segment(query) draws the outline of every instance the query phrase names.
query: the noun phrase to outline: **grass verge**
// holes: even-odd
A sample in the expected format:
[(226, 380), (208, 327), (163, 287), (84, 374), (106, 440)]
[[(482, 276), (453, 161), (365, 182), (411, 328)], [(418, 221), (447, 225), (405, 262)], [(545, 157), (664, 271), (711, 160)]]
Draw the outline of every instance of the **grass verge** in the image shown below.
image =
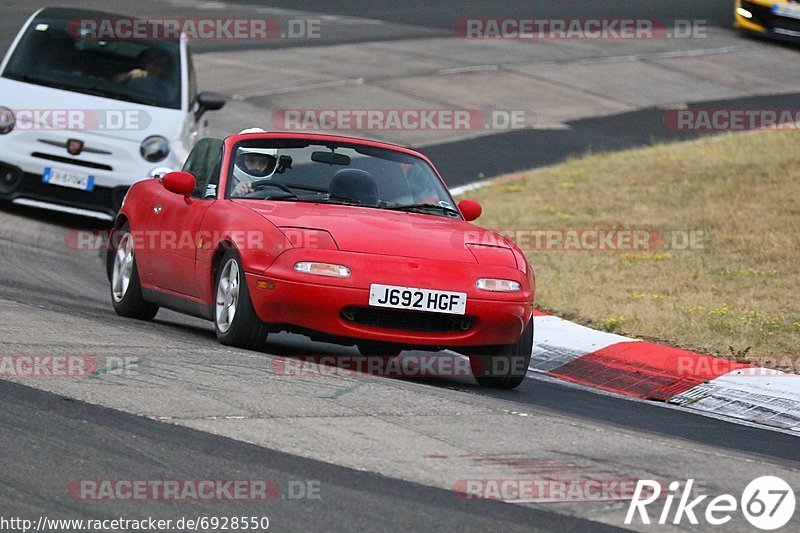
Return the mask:
[[(689, 142), (657, 145), (618, 153), (587, 155), (512, 181), (503, 181), (464, 195), (482, 202), (485, 214), (477, 223), (517, 238), (537, 272), (537, 303), (541, 308), (593, 327), (631, 336), (650, 339), (699, 351), (794, 370), (800, 349), (800, 134), (789, 130), (715, 135)], [(566, 239), (571, 230), (646, 230), (666, 240), (658, 249), (630, 246), (615, 251), (565, 250), (557, 244), (548, 246), (546, 230), (555, 230)], [(686, 236), (694, 236), (694, 243), (684, 250)]]

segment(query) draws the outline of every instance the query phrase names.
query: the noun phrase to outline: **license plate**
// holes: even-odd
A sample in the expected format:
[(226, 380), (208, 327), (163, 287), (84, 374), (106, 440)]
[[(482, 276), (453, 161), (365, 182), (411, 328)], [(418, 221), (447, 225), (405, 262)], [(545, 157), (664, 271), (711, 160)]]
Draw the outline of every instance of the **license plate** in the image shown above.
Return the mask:
[(369, 306), (414, 310), (438, 313), (456, 314), (463, 315), (466, 311), (467, 294), (465, 293), (407, 287), (372, 284), (370, 288)]
[(90, 191), (93, 189), (95, 177), (93, 176), (55, 168), (46, 167), (43, 174), (42, 181), (49, 184), (54, 185)]
[(800, 7), (784, 4), (772, 4), (772, 10), (773, 14), (784, 17), (796, 19), (800, 19)]

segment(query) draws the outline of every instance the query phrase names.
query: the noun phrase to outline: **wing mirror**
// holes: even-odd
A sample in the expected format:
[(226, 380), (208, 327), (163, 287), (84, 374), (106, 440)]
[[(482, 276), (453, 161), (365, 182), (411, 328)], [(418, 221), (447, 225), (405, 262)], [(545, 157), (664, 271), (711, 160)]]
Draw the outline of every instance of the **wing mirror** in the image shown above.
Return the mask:
[(183, 196), (187, 204), (191, 203), (190, 197), (194, 190), (196, 185), (195, 177), (191, 173), (180, 171), (166, 173), (161, 179), (162, 184), (167, 191)]
[(204, 91), (197, 94), (196, 100), (197, 104), (197, 109), (195, 112), (195, 120), (199, 120), (206, 111), (213, 111), (221, 109), (225, 105), (226, 101), (225, 97), (216, 93), (209, 91)]
[(482, 212), (482, 207), (480, 203), (476, 201), (467, 199), (459, 202), (458, 207), (462, 214), (465, 220), (469, 222), (475, 220), (481, 216)]

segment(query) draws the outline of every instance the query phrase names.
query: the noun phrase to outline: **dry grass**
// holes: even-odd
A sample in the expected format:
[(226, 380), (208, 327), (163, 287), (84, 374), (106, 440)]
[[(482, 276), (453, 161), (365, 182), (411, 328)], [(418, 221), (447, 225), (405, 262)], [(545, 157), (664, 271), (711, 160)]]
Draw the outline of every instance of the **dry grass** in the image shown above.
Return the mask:
[(788, 368), (800, 353), (800, 150), (800, 132), (775, 131), (722, 135), (691, 142), (659, 145), (619, 153), (590, 155), (534, 173), (519, 180), (498, 183), (466, 195), (482, 202), (485, 212), (479, 224), (495, 229), (652, 228), (662, 231), (687, 230), (706, 232), (703, 250), (607, 251), (525, 251), (537, 272), (538, 306), (581, 323), (631, 336), (657, 340), (707, 353), (732, 356)]

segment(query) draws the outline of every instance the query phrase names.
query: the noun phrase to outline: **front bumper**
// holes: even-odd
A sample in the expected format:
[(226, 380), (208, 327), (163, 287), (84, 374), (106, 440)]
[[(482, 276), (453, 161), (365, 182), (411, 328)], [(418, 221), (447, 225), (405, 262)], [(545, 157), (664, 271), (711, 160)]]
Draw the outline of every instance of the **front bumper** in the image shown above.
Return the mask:
[(734, 27), (745, 32), (784, 41), (796, 43), (800, 42), (800, 19), (782, 16), (773, 13), (771, 3), (765, 4), (743, 0), (736, 4), (737, 9), (741, 7), (752, 14), (752, 18), (747, 18), (736, 12)]
[[(317, 249), (311, 258), (302, 248), (284, 252), (264, 273), (248, 273), (246, 278), (256, 312), (263, 321), (280, 326), (284, 329), (311, 334), (317, 333), (338, 339), (367, 340), (421, 347), (466, 347), (517, 343), (532, 315), (534, 295), (525, 276), (517, 269), (506, 267), (488, 267), (475, 264), (381, 256)], [(373, 283), (435, 289), (467, 293), (466, 314), (457, 315), (369, 307), (369, 286)], [(321, 261), (348, 266), (352, 273), (350, 278), (337, 279), (297, 273), (293, 269), (294, 263), (306, 260)], [(516, 293), (494, 293), (477, 290), (474, 282), (481, 277), (498, 277), (520, 281), (524, 290)]]
[(91, 191), (82, 190), (52, 185), (42, 181), (42, 175), (23, 171), (18, 167), (0, 161), (0, 199), (13, 201), (28, 200), (33, 200), (33, 203), (23, 202), (29, 205), (50, 204), (56, 209), (60, 206), (93, 212), (108, 220), (113, 220), (129, 187), (128, 186), (106, 187), (96, 185)]

